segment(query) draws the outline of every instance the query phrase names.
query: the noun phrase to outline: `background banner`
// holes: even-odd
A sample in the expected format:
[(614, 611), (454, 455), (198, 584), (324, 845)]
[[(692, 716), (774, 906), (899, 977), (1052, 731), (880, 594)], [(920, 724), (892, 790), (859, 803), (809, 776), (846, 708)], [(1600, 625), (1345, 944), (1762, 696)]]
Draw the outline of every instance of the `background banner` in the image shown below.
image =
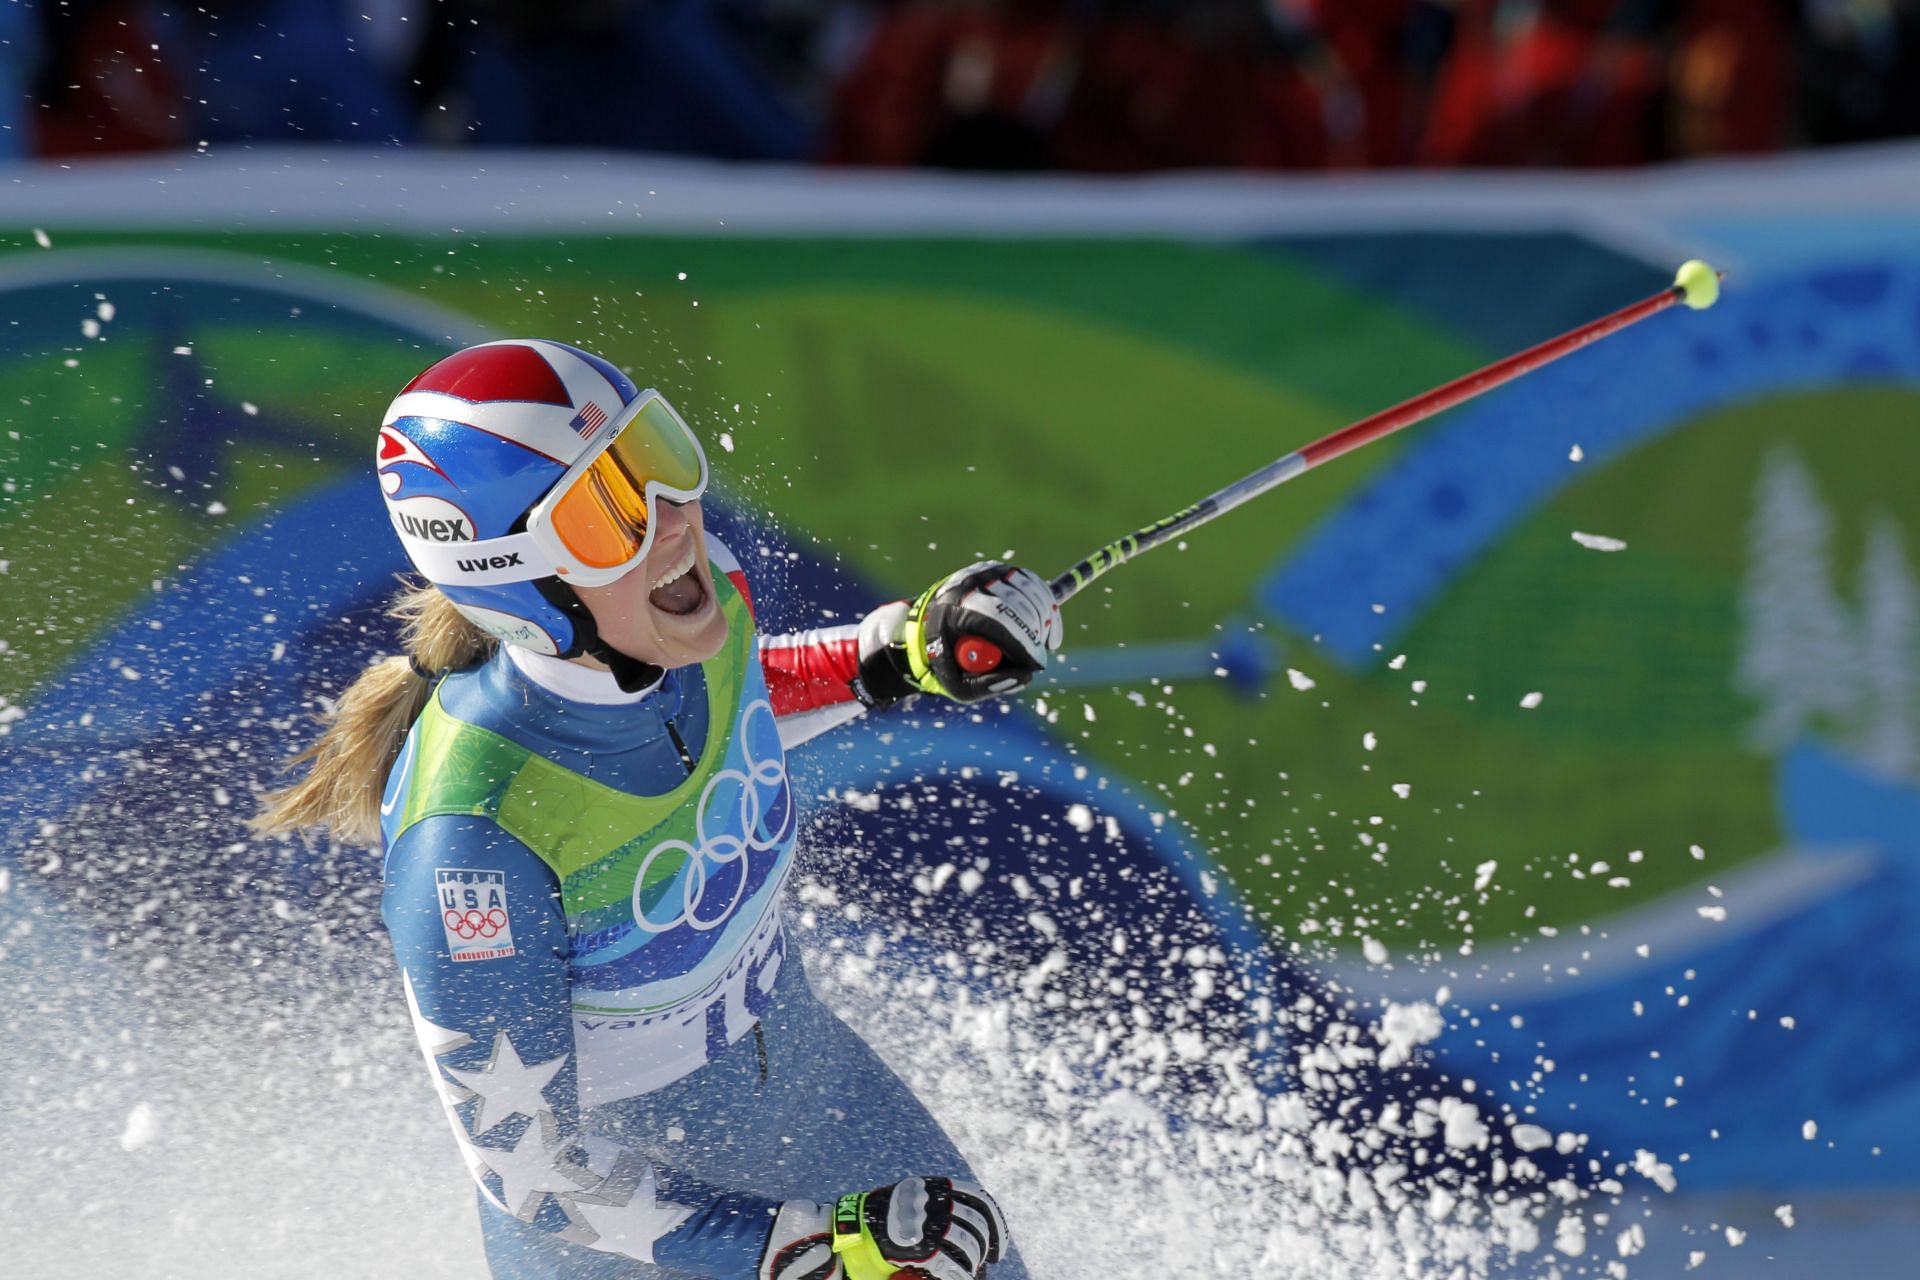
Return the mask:
[[(1421, 1080), (1472, 1083), (1503, 1121), (1573, 1134), (1612, 1167), (1667, 1163), (1683, 1190), (1771, 1209), (1797, 1195), (1905, 1207), (1844, 1238), (1891, 1250), (1920, 1182), (1920, 634), (1912, 478), (1920, 463), (1920, 153), (1898, 149), (1617, 179), (1586, 196), (1580, 178), (1009, 180), (765, 171), (558, 154), (474, 164), (365, 154), (105, 164), (27, 174), (0, 193), (0, 596), (0, 968), (23, 994), (7, 1015), (25, 1068), (0, 1085), (24, 1143), (104, 1184), (85, 1134), (124, 1153), (226, 1124), (272, 1151), (268, 1121), (221, 1118), (160, 1077), (208, 1071), (179, 983), (236, 993), (283, 980), (292, 1003), (247, 1052), (329, 1089), (411, 1080), (403, 1011), (380, 984), (373, 854), (250, 842), (239, 824), (327, 698), (391, 636), (379, 611), (402, 564), (366, 464), (386, 399), (440, 353), (486, 336), (545, 336), (595, 349), (669, 395), (707, 442), (727, 531), (772, 628), (848, 620), (980, 556), (1011, 556), (1045, 573), (1340, 425), (1665, 286), (1681, 257), (1706, 256), (1731, 272), (1719, 307), (1655, 319), (1426, 426), (1343, 460), (1109, 577), (1072, 603), (1064, 667), (1009, 712), (865, 724), (806, 755), (819, 884), (838, 883), (837, 847), (894, 849), (898, 903), (935, 898), (980, 849), (979, 899), (1031, 962), (1105, 948), (1117, 920), (1218, 968), (1191, 1016), (1242, 1027), (1248, 1071), (1276, 1096), (1291, 1084), (1257, 1012), (1309, 989), (1439, 1014)], [(315, 1049), (339, 980), (364, 985), (364, 1032)], [(471, 1230), (437, 1194), (460, 1170), (422, 1153), (449, 1239)], [(9, 1205), (58, 1212), (75, 1183), (54, 1178)], [(1875, 190), (1873, 218), (1841, 194)]]

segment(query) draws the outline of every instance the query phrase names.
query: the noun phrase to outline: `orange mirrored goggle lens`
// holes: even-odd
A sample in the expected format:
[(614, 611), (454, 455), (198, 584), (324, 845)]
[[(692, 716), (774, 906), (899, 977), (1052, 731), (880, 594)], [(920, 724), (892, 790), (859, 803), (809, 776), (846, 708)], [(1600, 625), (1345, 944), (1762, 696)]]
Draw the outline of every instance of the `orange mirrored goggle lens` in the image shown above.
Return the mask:
[(626, 426), (607, 449), (583, 472), (553, 506), (550, 519), (553, 530), (567, 550), (584, 564), (594, 568), (614, 568), (634, 558), (646, 543), (650, 520), (646, 489), (649, 481), (690, 496), (699, 493), (706, 480), (704, 462), (690, 433), (663, 401), (655, 398)]

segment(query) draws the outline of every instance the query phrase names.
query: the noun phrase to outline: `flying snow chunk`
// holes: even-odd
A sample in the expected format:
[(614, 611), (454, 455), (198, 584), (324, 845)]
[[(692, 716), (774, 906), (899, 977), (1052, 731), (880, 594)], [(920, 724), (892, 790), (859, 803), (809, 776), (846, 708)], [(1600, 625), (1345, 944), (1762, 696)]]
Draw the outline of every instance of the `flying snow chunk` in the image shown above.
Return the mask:
[(881, 805), (881, 799), (878, 793), (863, 793), (851, 788), (847, 788), (836, 797), (844, 804), (863, 812), (878, 812)]
[(1363, 734), (1362, 743), (1364, 749), (1368, 751), (1372, 751), (1376, 748), (1378, 740), (1376, 735), (1373, 732), (1369, 731)]
[(150, 1144), (157, 1133), (157, 1123), (151, 1106), (145, 1102), (140, 1102), (133, 1107), (128, 1114), (119, 1142), (123, 1151), (132, 1152)]
[(1523, 709), (1537, 709), (1543, 701), (1543, 692), (1533, 691), (1524, 695), (1519, 704)]
[(1520, 1150), (1528, 1152), (1543, 1149), (1553, 1144), (1553, 1136), (1548, 1130), (1541, 1126), (1530, 1124), (1518, 1124), (1512, 1129), (1511, 1135), (1515, 1144)]
[(1818, 1127), (1816, 1120), (1809, 1119), (1802, 1124), (1801, 1131), (1804, 1140), (1811, 1141), (1817, 1139)]
[(1405, 799), (1409, 798), (1411, 789), (1410, 784), (1404, 783), (1394, 783), (1391, 788), (1395, 795), (1401, 799)]
[(728, 453), (734, 452), (735, 446), (733, 439), (730, 432), (723, 431), (718, 435), (719, 442), (723, 450)]
[(1569, 455), (1570, 460), (1577, 463), (1583, 460), (1585, 455), (1584, 451), (1580, 445), (1576, 443), (1571, 447)]
[(1706, 905), (1697, 908), (1697, 912), (1702, 918), (1716, 922), (1724, 922), (1727, 918), (1727, 910), (1724, 906), (1714, 905)]
[(258, 406), (252, 402), (242, 401), (241, 406), (244, 413), (248, 416), (257, 416), (259, 412)]
[(1368, 963), (1377, 966), (1387, 964), (1390, 958), (1388, 950), (1385, 945), (1376, 939), (1369, 937), (1363, 940), (1363, 953)]
[(189, 345), (177, 345), (172, 350), (172, 354), (179, 356), (187, 356), (192, 354), (192, 347)]
[(115, 305), (111, 302), (101, 301), (96, 310), (98, 318), (103, 323), (112, 321), (116, 313)]
[(1475, 892), (1482, 892), (1490, 885), (1497, 870), (1498, 864), (1497, 860), (1488, 860), (1476, 866), (1473, 888)]
[(206, 508), (207, 514), (215, 516), (226, 514), (228, 509), (225, 504), (216, 500), (208, 504)]
[(1604, 552), (1616, 552), (1626, 549), (1627, 543), (1623, 540), (1603, 535), (1587, 533), (1580, 531), (1573, 531), (1571, 535), (1574, 541), (1586, 548)]
[(1656, 1154), (1644, 1149), (1637, 1149), (1633, 1166), (1636, 1172), (1652, 1181), (1664, 1192), (1671, 1193), (1676, 1189), (1677, 1183), (1671, 1164), (1659, 1160)]
[(1292, 687), (1299, 691), (1305, 691), (1310, 690), (1316, 686), (1316, 682), (1304, 673), (1289, 667), (1286, 674)]
[(91, 339), (96, 338), (100, 335), (101, 329), (100, 321), (93, 318), (82, 319), (81, 330), (84, 337)]
[(1070, 806), (1067, 811), (1067, 819), (1070, 825), (1083, 834), (1091, 831), (1095, 824), (1095, 820), (1088, 805), (1076, 803)]
[(1743, 1244), (1747, 1233), (1728, 1224), (1725, 1228), (1725, 1237), (1729, 1246), (1738, 1247)]
[(41, 248), (51, 248), (52, 242), (49, 235), (44, 229), (38, 228), (33, 228), (33, 235), (36, 242)]
[(1474, 1149), (1484, 1144), (1490, 1134), (1477, 1105), (1460, 1098), (1447, 1097), (1441, 1099), (1439, 1105), (1441, 1121), (1444, 1127), (1443, 1139), (1449, 1148), (1461, 1150)]
[(1437, 1008), (1422, 1001), (1404, 1005), (1388, 1002), (1379, 1024), (1374, 1030), (1374, 1039), (1384, 1046), (1378, 1064), (1383, 1069), (1390, 1069), (1410, 1060), (1414, 1048), (1438, 1037), (1444, 1028), (1444, 1022)]
[(1775, 1208), (1774, 1215), (1785, 1227), (1790, 1228), (1795, 1226), (1794, 1210), (1792, 1204), (1783, 1204)]

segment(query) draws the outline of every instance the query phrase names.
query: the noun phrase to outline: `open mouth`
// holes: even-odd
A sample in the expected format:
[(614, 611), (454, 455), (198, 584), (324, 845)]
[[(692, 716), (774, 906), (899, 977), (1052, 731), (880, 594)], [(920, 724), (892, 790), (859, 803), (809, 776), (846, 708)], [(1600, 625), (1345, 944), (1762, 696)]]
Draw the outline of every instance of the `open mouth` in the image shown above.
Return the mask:
[(699, 575), (694, 571), (696, 554), (693, 539), (687, 539), (676, 561), (657, 577), (648, 598), (651, 606), (670, 615), (683, 616), (696, 612), (707, 600), (707, 594)]

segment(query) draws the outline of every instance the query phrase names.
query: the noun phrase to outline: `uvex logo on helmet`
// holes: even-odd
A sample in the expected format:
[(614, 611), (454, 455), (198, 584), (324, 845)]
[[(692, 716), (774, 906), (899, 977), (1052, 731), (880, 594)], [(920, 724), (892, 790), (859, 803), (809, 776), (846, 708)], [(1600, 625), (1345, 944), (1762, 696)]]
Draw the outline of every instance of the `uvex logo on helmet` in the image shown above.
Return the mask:
[(463, 520), (446, 520), (413, 516), (397, 511), (393, 519), (402, 533), (413, 537), (436, 542), (464, 542), (473, 541), (471, 527)]
[(456, 561), (457, 566), (462, 572), (475, 573), (523, 565), (522, 555), (518, 552), (474, 558), (463, 558)]
[(442, 499), (423, 496), (399, 501), (389, 500), (389, 512), (395, 527), (402, 537), (437, 543), (463, 543), (475, 541), (478, 535), (474, 522), (459, 506)]

